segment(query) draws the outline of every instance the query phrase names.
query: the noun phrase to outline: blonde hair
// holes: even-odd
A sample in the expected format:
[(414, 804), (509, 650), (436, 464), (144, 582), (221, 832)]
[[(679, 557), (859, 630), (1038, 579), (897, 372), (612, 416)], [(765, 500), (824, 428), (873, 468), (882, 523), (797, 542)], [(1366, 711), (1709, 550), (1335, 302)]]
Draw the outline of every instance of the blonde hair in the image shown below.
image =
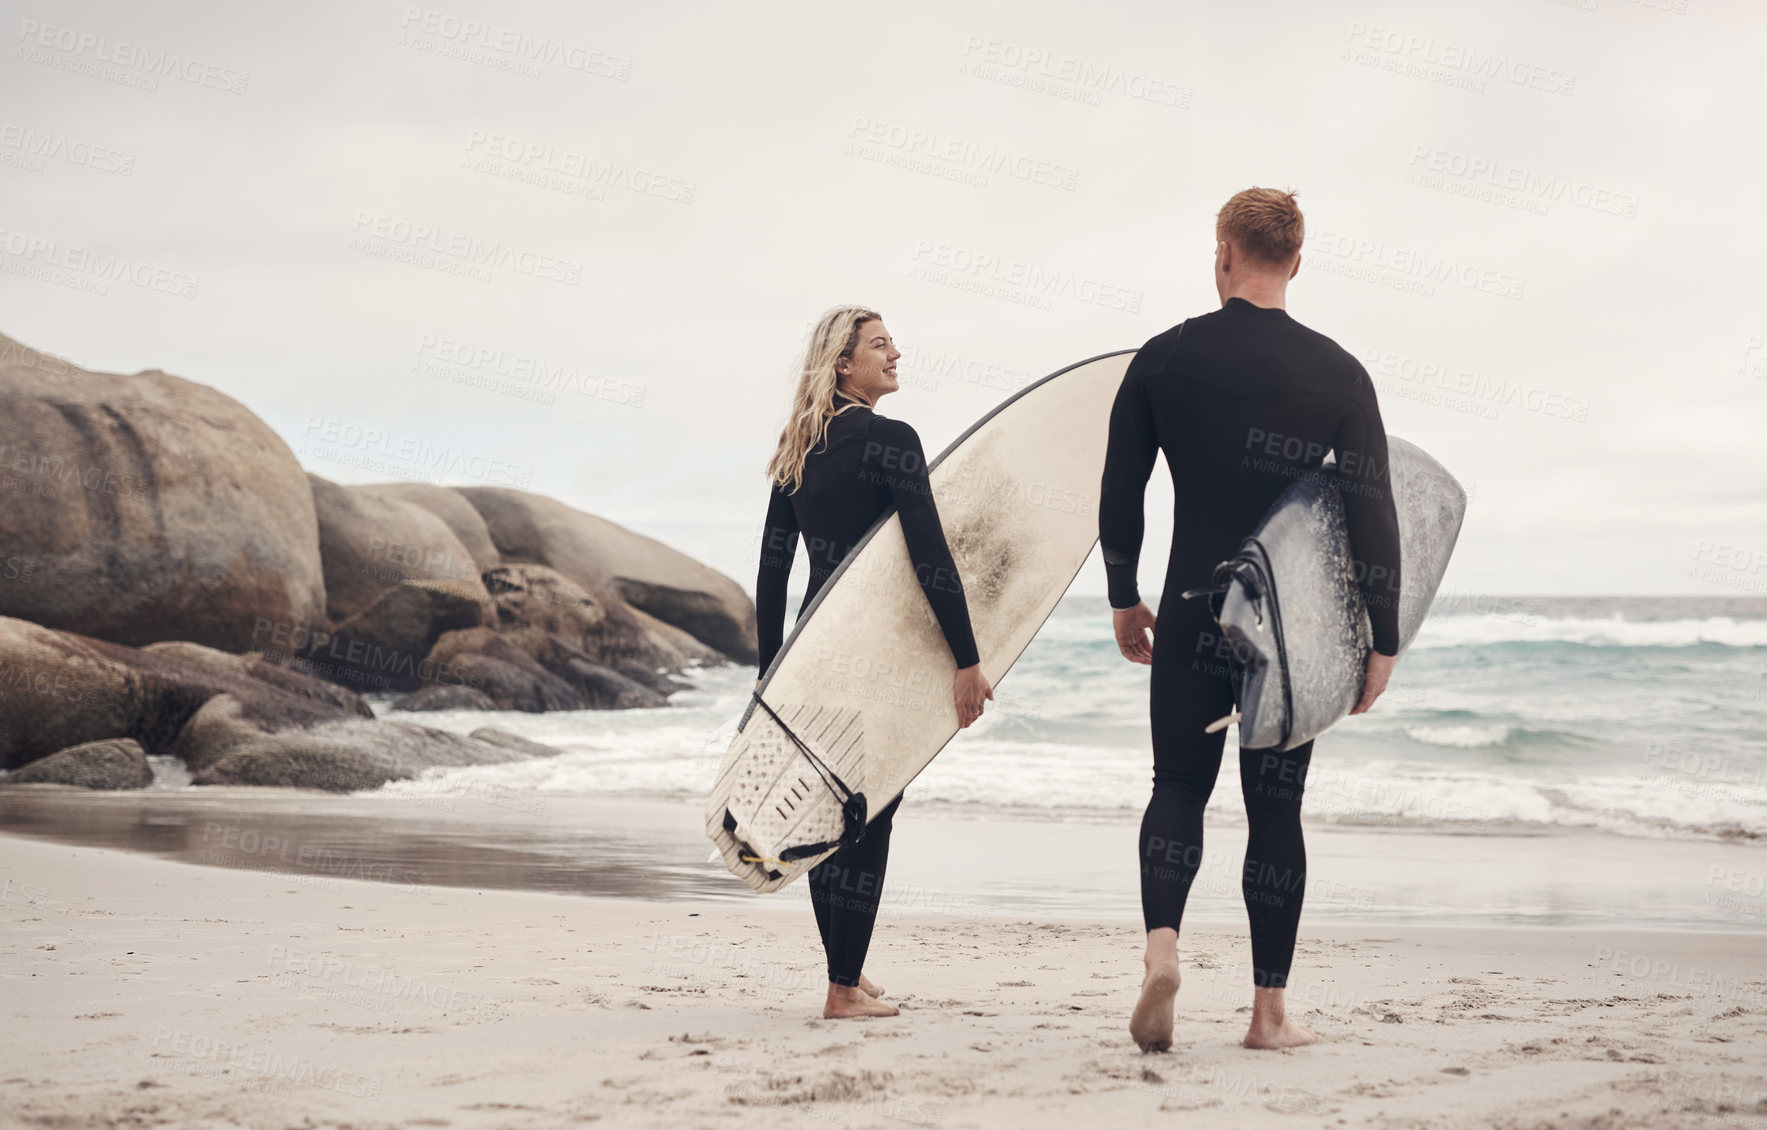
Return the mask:
[(1255, 187), (1237, 193), (1222, 207), (1217, 217), (1217, 240), (1234, 242), (1249, 257), (1276, 266), (1288, 267), (1301, 249), (1304, 238), (1304, 219), (1292, 191)]
[(860, 405), (857, 401), (837, 405), (838, 362), (851, 356), (857, 344), (861, 325), (867, 321), (881, 319), (881, 315), (867, 307), (839, 305), (823, 314), (812, 331), (801, 360), (790, 412), (767, 470), (771, 479), (792, 492), (801, 484), (806, 457), (814, 447), (825, 440), (830, 419)]

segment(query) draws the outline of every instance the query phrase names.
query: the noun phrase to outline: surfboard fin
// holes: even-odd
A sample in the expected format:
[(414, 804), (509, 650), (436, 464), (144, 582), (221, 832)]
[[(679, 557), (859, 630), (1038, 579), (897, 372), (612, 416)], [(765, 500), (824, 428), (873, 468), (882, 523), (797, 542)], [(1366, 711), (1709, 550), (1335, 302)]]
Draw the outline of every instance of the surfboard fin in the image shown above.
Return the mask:
[(1211, 723), (1204, 728), (1204, 732), (1212, 734), (1240, 721), (1241, 715), (1239, 711), (1235, 711)]

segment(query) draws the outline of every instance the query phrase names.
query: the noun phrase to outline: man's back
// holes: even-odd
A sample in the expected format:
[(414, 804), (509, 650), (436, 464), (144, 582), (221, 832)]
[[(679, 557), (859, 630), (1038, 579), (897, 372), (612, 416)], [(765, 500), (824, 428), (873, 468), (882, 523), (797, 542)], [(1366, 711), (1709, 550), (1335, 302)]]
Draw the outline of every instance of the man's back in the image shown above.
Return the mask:
[(1386, 439), (1372, 384), (1360, 363), (1330, 339), (1300, 324), (1279, 308), (1263, 308), (1235, 296), (1216, 311), (1192, 319), (1150, 340), (1131, 363), (1114, 407), (1100, 509), (1100, 534), (1115, 608), (1135, 602), (1134, 568), (1141, 544), (1144, 487), (1157, 448), (1165, 454), (1175, 487), (1174, 532), (1165, 596), (1207, 585), (1214, 565), (1233, 555), (1287, 486), (1335, 452), (1347, 482), (1343, 495), (1354, 557), (1372, 621), (1374, 649), (1390, 654), (1397, 651), (1398, 525), (1388, 480)]

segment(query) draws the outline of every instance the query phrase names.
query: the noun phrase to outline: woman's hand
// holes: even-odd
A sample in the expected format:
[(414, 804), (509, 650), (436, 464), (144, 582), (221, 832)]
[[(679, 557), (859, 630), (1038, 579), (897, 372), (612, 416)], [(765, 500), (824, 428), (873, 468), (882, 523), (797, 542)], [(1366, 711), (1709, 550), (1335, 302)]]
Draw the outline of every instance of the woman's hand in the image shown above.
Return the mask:
[(1133, 662), (1148, 665), (1152, 664), (1152, 643), (1149, 633), (1156, 629), (1156, 616), (1143, 601), (1130, 608), (1113, 610), (1113, 627), (1115, 639), (1123, 656)]
[(954, 700), (961, 729), (966, 728), (982, 715), (984, 708), (984, 700), (993, 700), (991, 685), (982, 673), (980, 664), (956, 670), (953, 684)]
[(1362, 695), (1356, 706), (1349, 712), (1353, 715), (1367, 712), (1386, 688), (1388, 681), (1397, 661), (1397, 656), (1391, 656), (1371, 650), (1367, 660), (1365, 679)]

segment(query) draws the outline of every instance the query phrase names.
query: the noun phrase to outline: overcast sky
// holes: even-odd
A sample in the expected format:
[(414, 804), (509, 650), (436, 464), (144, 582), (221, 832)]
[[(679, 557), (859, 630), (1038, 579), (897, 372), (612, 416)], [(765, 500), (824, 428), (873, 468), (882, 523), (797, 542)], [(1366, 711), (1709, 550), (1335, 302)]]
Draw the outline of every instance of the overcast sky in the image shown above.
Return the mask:
[[(753, 539), (793, 359), (809, 322), (836, 302), (875, 305), (904, 349), (904, 390), (881, 404), (937, 451), (1021, 383), (1091, 355), (1136, 346), (1184, 317), (1212, 309), (1213, 214), (1230, 194), (1254, 183), (1298, 189), (1310, 235), (1288, 309), (1362, 358), (1376, 379), (1388, 428), (1433, 452), (1473, 493), (1447, 591), (1467, 593), (1767, 592), (1767, 283), (1763, 283), (1767, 12), (1745, 0), (1480, 0), (1457, 4), (982, 4), (484, 3), (135, 4), (4, 0), (0, 110), (0, 332), (99, 370), (163, 369), (223, 390), (269, 421), (314, 472), (339, 481), (516, 482), (675, 543), (753, 586)], [(1142, 587), (1157, 593), (1170, 511), (1152, 522)], [(1104, 591), (1096, 560), (1074, 591)]]

